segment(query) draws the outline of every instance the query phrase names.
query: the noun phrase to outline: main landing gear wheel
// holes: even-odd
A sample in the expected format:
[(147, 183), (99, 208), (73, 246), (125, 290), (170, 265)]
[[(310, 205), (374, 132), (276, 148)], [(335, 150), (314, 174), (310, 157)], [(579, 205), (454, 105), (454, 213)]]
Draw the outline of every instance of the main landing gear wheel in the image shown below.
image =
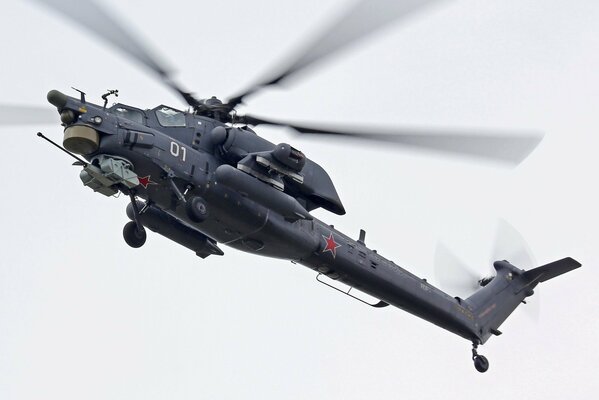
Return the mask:
[(206, 205), (202, 198), (195, 196), (186, 202), (186, 213), (190, 220), (197, 223), (201, 223), (207, 218), (208, 214), (208, 210)]
[(484, 356), (483, 355), (479, 355), (477, 351), (478, 344), (477, 343), (473, 343), (472, 354), (472, 358), (474, 362), (474, 365), (477, 371), (483, 373), (487, 371), (489, 367), (489, 363), (488, 359)]
[(130, 221), (124, 226), (123, 231), (123, 236), (126, 243), (130, 246), (134, 248), (138, 248), (142, 246), (146, 241), (146, 236), (147, 238), (146, 232), (144, 228), (139, 229), (135, 221)]

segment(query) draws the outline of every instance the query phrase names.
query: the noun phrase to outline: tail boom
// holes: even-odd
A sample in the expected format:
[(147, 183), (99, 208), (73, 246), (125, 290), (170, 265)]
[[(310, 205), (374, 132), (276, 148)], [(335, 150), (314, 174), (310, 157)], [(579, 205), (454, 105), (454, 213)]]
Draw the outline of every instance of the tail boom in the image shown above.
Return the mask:
[(473, 307), (476, 318), (475, 329), (479, 344), (483, 344), (493, 335), (501, 334), (498, 328), (523, 301), (534, 293), (534, 289), (538, 284), (580, 267), (580, 262), (569, 257), (526, 271), (518, 268), (506, 261), (497, 261), (493, 264), (498, 274), (491, 282), (465, 300)]

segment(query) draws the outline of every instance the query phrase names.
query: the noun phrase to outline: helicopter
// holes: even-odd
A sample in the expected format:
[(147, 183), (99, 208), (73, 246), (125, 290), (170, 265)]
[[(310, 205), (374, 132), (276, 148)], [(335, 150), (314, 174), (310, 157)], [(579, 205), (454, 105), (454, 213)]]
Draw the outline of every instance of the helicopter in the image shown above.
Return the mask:
[[(142, 247), (146, 240), (146, 228), (189, 248), (202, 258), (224, 254), (219, 243), (253, 254), (294, 261), (380, 300), (370, 305), (377, 308), (393, 305), (424, 319), (472, 342), (472, 358), (477, 371), (484, 372), (489, 368), (488, 360), (476, 350), (492, 336), (501, 334), (499, 327), (517, 306), (534, 293), (535, 285), (581, 266), (577, 261), (567, 258), (526, 271), (505, 261), (495, 262), (496, 276), (480, 282), (481, 288), (466, 299), (452, 297), (367, 247), (364, 231), (356, 241), (312, 216), (311, 211), (320, 208), (339, 215), (345, 214), (345, 209), (331, 179), (325, 170), (301, 151), (286, 143), (274, 144), (258, 136), (252, 127), (263, 125), (285, 126), (303, 134), (343, 136), (430, 148), (450, 153), (465, 154), (517, 163), (527, 156), (539, 142), (539, 136), (479, 136), (470, 134), (380, 133), (302, 125), (250, 115), (237, 115), (235, 108), (260, 89), (280, 83), (290, 76), (349, 44), (356, 34), (319, 40), (282, 72), (263, 80), (223, 102), (217, 98), (198, 99), (175, 83), (167, 71), (94, 2), (41, 1), (61, 10), (63, 14), (97, 33), (152, 70), (188, 104), (190, 112), (163, 105), (147, 110), (124, 104), (107, 105), (109, 97), (118, 95), (118, 91), (107, 91), (102, 105), (89, 102), (84, 92), (73, 98), (53, 89), (46, 97), (57, 110), (64, 129), (63, 147), (82, 169), (80, 177), (84, 185), (105, 196), (122, 193), (130, 197), (127, 214), (131, 220), (123, 229), (124, 240), (132, 247)], [(359, 2), (338, 23), (351, 26), (351, 17), (364, 14), (367, 2)], [(427, 2), (404, 1), (394, 10), (399, 18)], [(332, 33), (344, 31), (337, 25), (331, 28)]]

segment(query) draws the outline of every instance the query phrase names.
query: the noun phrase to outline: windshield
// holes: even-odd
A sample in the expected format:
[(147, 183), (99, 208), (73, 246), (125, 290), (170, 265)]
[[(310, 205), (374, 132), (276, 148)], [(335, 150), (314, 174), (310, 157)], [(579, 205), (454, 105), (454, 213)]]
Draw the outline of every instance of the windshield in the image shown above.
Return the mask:
[(134, 110), (130, 109), (120, 106), (114, 106), (110, 111), (119, 117), (125, 118), (129, 120), (140, 124), (144, 124), (144, 117), (142, 112), (138, 110)]
[(155, 110), (155, 113), (159, 123), (165, 127), (181, 127), (186, 126), (185, 119), (185, 114), (177, 110), (165, 106), (161, 106)]

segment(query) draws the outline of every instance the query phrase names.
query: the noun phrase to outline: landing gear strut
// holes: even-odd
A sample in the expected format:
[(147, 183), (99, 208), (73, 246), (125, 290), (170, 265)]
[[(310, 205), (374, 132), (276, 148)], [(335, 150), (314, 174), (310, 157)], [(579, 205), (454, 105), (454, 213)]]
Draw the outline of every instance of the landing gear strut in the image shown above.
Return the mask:
[(180, 191), (173, 179), (175, 174), (169, 173), (167, 178), (172, 190), (175, 195), (185, 206), (185, 210), (187, 215), (190, 220), (196, 223), (200, 223), (204, 221), (208, 216), (208, 212), (207, 205), (201, 197), (197, 196), (192, 196), (189, 200), (184, 197), (192, 187), (191, 185), (188, 185), (184, 193)]
[(489, 363), (488, 359), (484, 356), (483, 355), (479, 355), (477, 351), (478, 343), (474, 342), (473, 343), (472, 354), (472, 358), (474, 362), (474, 365), (477, 371), (483, 373), (487, 371), (489, 367)]
[(141, 223), (139, 215), (140, 215), (137, 202), (133, 193), (130, 192), (131, 203), (133, 211), (133, 221), (128, 222), (123, 229), (123, 236), (126, 243), (130, 246), (134, 248), (138, 248), (142, 246), (145, 242), (147, 237), (145, 229)]

